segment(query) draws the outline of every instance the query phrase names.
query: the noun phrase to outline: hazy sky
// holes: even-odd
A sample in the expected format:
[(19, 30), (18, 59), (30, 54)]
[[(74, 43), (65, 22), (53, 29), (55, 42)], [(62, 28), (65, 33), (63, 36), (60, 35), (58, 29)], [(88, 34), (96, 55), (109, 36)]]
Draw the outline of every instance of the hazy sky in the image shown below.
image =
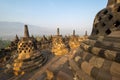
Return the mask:
[(90, 34), (92, 27), (93, 21), (96, 14), (102, 9), (106, 7), (107, 1), (108, 0), (0, 0), (0, 21), (18, 22), (21, 22), (29, 24), (35, 25), (46, 28), (47, 29), (48, 27), (52, 28), (56, 28), (58, 25), (63, 31), (63, 33), (75, 29), (77, 33), (77, 34), (81, 34), (85, 32), (86, 29)]

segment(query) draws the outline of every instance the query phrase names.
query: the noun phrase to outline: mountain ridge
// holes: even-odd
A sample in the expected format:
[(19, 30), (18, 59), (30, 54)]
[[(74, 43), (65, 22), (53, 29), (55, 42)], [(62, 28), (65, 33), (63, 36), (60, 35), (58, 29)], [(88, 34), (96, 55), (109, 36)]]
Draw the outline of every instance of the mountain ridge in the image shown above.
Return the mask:
[[(25, 24), (21, 22), (14, 22), (0, 21), (0, 38), (5, 39), (13, 38), (11, 39), (13, 39), (16, 34), (19, 36), (23, 36), (24, 28), (24, 26)], [(45, 35), (52, 34), (52, 29), (50, 30), (51, 29), (47, 29), (43, 27), (41, 27), (34, 25), (27, 24), (29, 29), (30, 35), (34, 35), (39, 36)]]

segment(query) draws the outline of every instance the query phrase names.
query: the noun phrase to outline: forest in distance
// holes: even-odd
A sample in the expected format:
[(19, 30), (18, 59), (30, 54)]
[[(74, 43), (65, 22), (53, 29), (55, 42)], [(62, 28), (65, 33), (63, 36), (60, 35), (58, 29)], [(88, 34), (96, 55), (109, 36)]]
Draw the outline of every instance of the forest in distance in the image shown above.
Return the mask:
[(0, 49), (8, 47), (10, 44), (10, 40), (2, 40), (2, 38), (0, 38)]

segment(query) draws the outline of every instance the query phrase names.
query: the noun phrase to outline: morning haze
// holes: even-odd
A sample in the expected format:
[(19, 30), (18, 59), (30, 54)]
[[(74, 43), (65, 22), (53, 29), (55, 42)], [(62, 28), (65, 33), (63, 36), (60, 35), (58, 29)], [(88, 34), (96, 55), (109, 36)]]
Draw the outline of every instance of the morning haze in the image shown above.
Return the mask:
[(28, 24), (30, 29), (31, 35), (52, 35), (56, 34), (56, 28), (59, 27), (62, 35), (68, 34), (67, 35), (71, 34), (73, 29), (77, 30), (76, 31), (76, 34), (81, 35), (83, 35), (87, 29), (89, 35), (91, 33), (94, 17), (98, 11), (100, 11), (106, 5), (107, 1), (107, 0), (85, 0), (1, 0), (0, 5), (0, 37), (10, 36), (14, 36), (17, 34), (21, 36), (22, 35), (23, 27), (24, 24)]

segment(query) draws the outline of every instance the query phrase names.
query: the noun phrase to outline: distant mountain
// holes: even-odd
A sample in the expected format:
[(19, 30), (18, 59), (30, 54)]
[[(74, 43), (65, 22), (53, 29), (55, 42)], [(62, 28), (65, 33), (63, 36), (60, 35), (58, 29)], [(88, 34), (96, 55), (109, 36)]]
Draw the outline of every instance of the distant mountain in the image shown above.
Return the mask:
[[(24, 23), (16, 22), (0, 22), (0, 38), (5, 39), (12, 39), (10, 38), (14, 39), (12, 38), (17, 34), (19, 36), (23, 36), (24, 34), (24, 26), (25, 24)], [(27, 24), (29, 29), (30, 35), (36, 35), (34, 36), (38, 35), (36, 36), (40, 35), (39, 36), (45, 35), (49, 35), (50, 34), (51, 35), (53, 31), (52, 29), (46, 29), (46, 28), (33, 25), (31, 25)]]

